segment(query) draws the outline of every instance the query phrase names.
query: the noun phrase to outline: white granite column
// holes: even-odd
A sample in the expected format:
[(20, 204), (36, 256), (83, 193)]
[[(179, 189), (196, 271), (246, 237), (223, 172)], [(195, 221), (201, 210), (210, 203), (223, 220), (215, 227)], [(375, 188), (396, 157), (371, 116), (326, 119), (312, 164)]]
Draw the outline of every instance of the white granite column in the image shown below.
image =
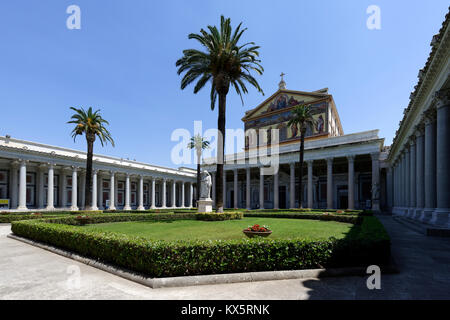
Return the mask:
[(391, 167), (387, 167), (386, 170), (386, 204), (388, 211), (391, 211), (393, 204), (393, 193), (392, 189), (393, 173), (393, 168)]
[(71, 206), (70, 210), (73, 211), (77, 211), (78, 209), (77, 203), (78, 199), (77, 200), (78, 192), (78, 186), (77, 175), (78, 167), (74, 166), (72, 166), (72, 189)]
[(26, 166), (27, 160), (21, 160), (20, 162), (19, 175), (19, 200), (17, 209), (20, 210), (27, 210), (26, 201)]
[(173, 209), (174, 208), (176, 207), (176, 182), (177, 181), (173, 180), (172, 187), (172, 201), (171, 205)]
[(11, 175), (11, 192), (10, 190), (11, 196), (10, 194), (11, 199), (10, 208), (15, 210), (18, 206), (18, 168), (19, 162), (16, 160), (11, 162), (11, 167), (10, 171)]
[(233, 171), (233, 185), (234, 191), (233, 189), (234, 195), (233, 204), (234, 208), (238, 208), (238, 175), (238, 171), (239, 170), (235, 169)]
[(151, 177), (151, 209), (155, 209), (156, 208), (155, 201), (155, 194), (156, 182), (154, 177)]
[(250, 172), (251, 168), (247, 166), (246, 171), (246, 209), (249, 210), (251, 209), (251, 174), (250, 176), (251, 170)]
[(212, 173), (211, 171), (212, 181), (212, 194), (213, 206), (215, 206), (216, 200), (216, 173), (214, 170)]
[(428, 222), (432, 219), (432, 214), (436, 207), (436, 125), (435, 112), (436, 111), (432, 110), (427, 113), (425, 120), (425, 163), (424, 167), (425, 175), (425, 206), (421, 216), (420, 220), (424, 222)]
[(43, 172), (47, 169), (46, 165), (39, 165), (38, 170), (38, 202), (37, 202), (39, 210), (40, 209), (44, 209), (44, 192), (45, 186), (44, 188), (45, 182), (45, 172)]
[(405, 170), (405, 215), (408, 216), (408, 214), (410, 207), (410, 200), (411, 196), (410, 193), (411, 175), (410, 177), (411, 169), (411, 160), (409, 143), (407, 142), (406, 141), (405, 158), (405, 165), (406, 163)]
[(130, 201), (130, 174), (128, 173), (126, 173), (126, 177), (125, 192), (125, 205), (123, 209), (123, 210), (127, 210), (127, 211), (131, 210)]
[(274, 209), (279, 209), (279, 167), (276, 171), (273, 176), (274, 188)]
[(223, 170), (223, 183), (222, 181), (223, 185), (223, 208), (226, 208), (227, 206), (226, 199), (227, 201), (227, 192), (226, 185), (227, 187), (226, 178), (226, 170)]
[(416, 201), (416, 150), (416, 146), (415, 135), (410, 138), (410, 174), (409, 172), (410, 178), (410, 202), (409, 204), (410, 208), (408, 214), (408, 216), (412, 218), (414, 217), (417, 204)]
[(97, 186), (98, 186), (97, 190), (98, 196), (97, 195), (98, 202), (98, 206), (99, 210), (103, 210), (104, 209), (103, 204), (103, 181), (102, 174), (99, 170), (97, 175), (98, 177), (98, 182)]
[(63, 209), (67, 208), (68, 201), (67, 196), (67, 175), (70, 171), (70, 168), (66, 167), (65, 167), (60, 170), (61, 175), (60, 179), (61, 181), (61, 206)]
[(424, 142), (423, 129), (420, 125), (416, 133), (416, 209), (414, 217), (415, 219), (419, 219), (422, 213), (424, 206), (424, 186), (425, 181), (424, 176)]
[(379, 163), (379, 152), (374, 152), (376, 153), (371, 153), (372, 163), (372, 209), (375, 213), (380, 211), (380, 184)]
[(261, 167), (259, 168), (260, 172), (260, 181), (259, 196), (260, 208), (258, 209), (264, 209), (264, 182), (263, 167)]
[(115, 177), (115, 171), (110, 171), (110, 185), (109, 208), (107, 209), (112, 210), (116, 210), (115, 203), (115, 184), (116, 186)]
[(354, 193), (355, 195), (354, 187), (355, 183), (354, 182), (354, 159), (355, 159), (354, 155), (351, 155), (347, 157), (348, 163), (348, 209), (354, 209)]
[(295, 163), (291, 163), (289, 164), (290, 166), (290, 207), (291, 209), (295, 208)]
[(92, 179), (92, 201), (91, 206), (92, 204), (92, 210), (98, 210), (97, 201), (98, 188), (97, 187), (98, 182), (97, 173), (98, 171), (94, 169), (92, 171), (93, 174)]
[(86, 181), (86, 173), (84, 170), (81, 172), (80, 179), (80, 193), (81, 193), (79, 197), (80, 208), (85, 209), (85, 193), (86, 185), (85, 187)]
[(393, 183), (394, 189), (394, 206), (393, 213), (397, 213), (396, 212), (398, 205), (398, 162), (399, 161), (395, 160), (394, 165), (394, 179)]
[(145, 210), (144, 205), (144, 178), (141, 174), (139, 177), (139, 204), (137, 210)]
[(308, 174), (307, 189), (307, 204), (308, 208), (313, 208), (313, 164), (313, 160), (309, 160), (308, 162), (307, 160), (307, 169)]
[(193, 206), (193, 185), (190, 181), (189, 186), (190, 186), (189, 189), (189, 196), (190, 194), (189, 201), (189, 207), (192, 208)]
[(186, 207), (185, 204), (185, 182), (183, 181), (181, 181), (181, 208), (185, 208)]
[(450, 227), (450, 223), (449, 219), (450, 215), (450, 89), (437, 91), (435, 95), (437, 112), (436, 131), (436, 208), (432, 215), (430, 223), (441, 226)]
[(47, 205), (46, 209), (49, 210), (54, 210), (54, 165), (51, 163), (49, 163), (48, 166), (48, 179), (47, 188), (48, 186), (47, 195)]
[(327, 209), (332, 209), (333, 207), (333, 166), (332, 168), (333, 162), (333, 158), (328, 158), (326, 159), (327, 163)]
[[(162, 206), (160, 207), (164, 208), (167, 208), (166, 195), (166, 189), (167, 179), (165, 178), (163, 178), (162, 183), (163, 181), (162, 186)], [(191, 196), (192, 198), (192, 193)]]

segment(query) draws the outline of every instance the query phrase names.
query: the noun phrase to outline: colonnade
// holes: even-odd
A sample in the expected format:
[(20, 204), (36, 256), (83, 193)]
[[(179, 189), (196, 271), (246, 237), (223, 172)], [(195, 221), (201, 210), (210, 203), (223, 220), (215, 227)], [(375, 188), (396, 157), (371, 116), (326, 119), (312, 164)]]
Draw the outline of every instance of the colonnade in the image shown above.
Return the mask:
[[(355, 155), (347, 155), (348, 167), (348, 209), (355, 209), (355, 190), (354, 186), (355, 168)], [(325, 158), (327, 165), (327, 209), (333, 209), (333, 157)], [(223, 203), (226, 204), (226, 196), (227, 194), (226, 171), (233, 171), (233, 204), (234, 208), (238, 208), (238, 171), (238, 167), (231, 170), (224, 170), (223, 181)], [(372, 169), (372, 191), (379, 193), (380, 179), (380, 169), (379, 160), (380, 152), (371, 153)], [(307, 195), (307, 208), (313, 208), (313, 172), (314, 160), (306, 160), (307, 168), (307, 181), (306, 185)], [(291, 192), (289, 194), (289, 208), (295, 208), (295, 192), (296, 178), (295, 162), (289, 162), (289, 184)], [(245, 190), (245, 205), (246, 209), (251, 209), (251, 173), (250, 175), (251, 166), (242, 169), (246, 171)], [(259, 208), (264, 210), (264, 187), (265, 167), (259, 166)], [(279, 209), (279, 171), (273, 172), (273, 187), (274, 193), (273, 197), (274, 209)], [(380, 202), (378, 197), (372, 198), (372, 209), (380, 211)], [(215, 174), (212, 174), (213, 190), (212, 195), (214, 201), (215, 198)]]
[[(125, 201), (123, 211), (132, 210), (130, 193), (131, 191), (131, 177), (134, 176), (138, 178), (138, 197), (137, 210), (145, 210), (144, 203), (144, 179), (147, 179), (151, 185), (150, 191), (149, 208), (153, 209), (157, 208), (155, 195), (156, 189), (156, 181), (160, 182), (162, 186), (162, 201), (160, 208), (189, 208), (193, 207), (194, 188), (193, 182), (188, 182), (171, 178), (161, 177), (163, 178), (136, 174), (122, 173), (118, 171), (102, 170), (101, 175), (99, 170), (94, 169), (92, 176), (92, 210), (103, 209), (103, 186), (102, 182), (105, 175), (109, 178), (109, 210), (115, 210), (117, 201), (116, 196), (116, 179), (118, 174), (125, 174)], [(29, 160), (18, 159), (11, 162), (11, 209), (22, 210), (27, 210), (27, 166)], [(37, 207), (40, 209), (55, 210), (54, 191), (55, 163), (47, 163), (38, 165)], [(71, 201), (70, 210), (74, 211), (79, 210), (78, 204), (79, 200), (84, 206), (85, 186), (86, 173), (77, 166), (69, 166), (61, 169), (65, 176), (68, 174), (72, 177), (71, 194)], [(66, 191), (67, 187), (66, 179), (62, 179), (62, 183), (61, 202), (64, 210), (68, 202)], [(48, 178), (47, 185), (47, 205), (44, 207), (44, 174), (47, 173)], [(172, 184), (172, 193), (170, 206), (166, 194), (167, 184)], [(187, 206), (185, 199), (185, 184), (188, 184), (188, 201)], [(80, 186), (80, 195), (78, 195), (78, 177), (81, 181)], [(180, 206), (176, 205), (176, 198), (180, 199)], [(182, 191), (178, 191), (177, 185), (180, 185)]]
[(398, 155), (393, 161), (388, 174), (388, 187), (393, 195), (391, 206), (393, 213), (436, 225), (449, 225), (450, 203), (450, 100), (450, 90), (446, 89), (437, 92), (433, 103), (424, 114), (418, 125), (414, 127), (412, 134), (405, 139)]

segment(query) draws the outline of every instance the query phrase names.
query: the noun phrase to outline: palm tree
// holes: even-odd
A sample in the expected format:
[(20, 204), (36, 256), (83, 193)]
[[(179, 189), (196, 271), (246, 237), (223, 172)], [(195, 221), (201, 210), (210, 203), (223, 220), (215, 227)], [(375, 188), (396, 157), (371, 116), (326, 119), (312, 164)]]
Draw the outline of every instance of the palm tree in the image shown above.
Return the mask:
[[(220, 30), (215, 26), (207, 26), (208, 32), (201, 28), (200, 34), (189, 34), (187, 38), (197, 40), (205, 50), (188, 49), (183, 51), (183, 57), (176, 62), (179, 75), (186, 71), (181, 81), (181, 89), (185, 89), (189, 84), (198, 79), (194, 88), (194, 93), (198, 93), (207, 83), (211, 81), (211, 90), (210, 94), (211, 110), (214, 110), (218, 95), (218, 140), (216, 181), (222, 181), (223, 177), (225, 130), (226, 106), (226, 98), (231, 84), (240, 97), (243, 104), (242, 93), (248, 93), (245, 82), (251, 83), (260, 93), (264, 94), (255, 78), (250, 73), (251, 69), (262, 76), (264, 68), (260, 65), (258, 47), (252, 41), (241, 45), (237, 45), (246, 28), (241, 30), (241, 22), (233, 32), (230, 23), (230, 19), (221, 16)], [(223, 212), (223, 183), (216, 183), (216, 204), (217, 212)]]
[(90, 190), (92, 181), (93, 148), (96, 137), (98, 137), (102, 145), (102, 146), (109, 141), (114, 148), (114, 142), (109, 132), (104, 125), (109, 125), (108, 121), (102, 118), (100, 114), (100, 110), (93, 112), (91, 106), (87, 111), (82, 108), (79, 109), (72, 107), (69, 108), (76, 112), (67, 123), (72, 124), (77, 124), (71, 133), (75, 142), (77, 135), (85, 135), (87, 143), (86, 181), (85, 182), (85, 205), (84, 203), (85, 210), (91, 210), (92, 199)]
[(299, 167), (299, 208), (302, 208), (302, 175), (303, 169), (304, 147), (304, 140), (307, 127), (309, 126), (311, 127), (315, 125), (315, 121), (312, 115), (311, 111), (311, 107), (308, 105), (297, 105), (291, 112), (293, 117), (288, 121), (288, 126), (293, 126), (293, 125), (297, 126), (300, 130), (300, 138)]
[(197, 196), (197, 201), (200, 197), (200, 190), (201, 180), (200, 173), (201, 159), (202, 151), (205, 149), (209, 148), (210, 142), (205, 140), (206, 139), (199, 134), (198, 134), (190, 138), (190, 143), (188, 144), (188, 148), (190, 149), (194, 149), (196, 150), (197, 160), (197, 186), (196, 190)]

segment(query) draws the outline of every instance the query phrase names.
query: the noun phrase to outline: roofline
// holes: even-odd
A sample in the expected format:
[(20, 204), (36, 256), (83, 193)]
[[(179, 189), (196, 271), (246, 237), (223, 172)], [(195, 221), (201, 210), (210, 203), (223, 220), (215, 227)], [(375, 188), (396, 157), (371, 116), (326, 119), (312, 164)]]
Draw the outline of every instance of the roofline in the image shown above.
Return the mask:
[(299, 94), (304, 95), (308, 95), (320, 98), (325, 98), (331, 96), (330, 94), (319, 93), (311, 92), (299, 91), (283, 89), (278, 89), (278, 90), (265, 100), (259, 104), (254, 108), (246, 111), (250, 113), (246, 113), (243, 118), (240, 119), (245, 122), (248, 118), (251, 115), (258, 110), (261, 106), (265, 104), (272, 99), (278, 94), (282, 92), (286, 93)]

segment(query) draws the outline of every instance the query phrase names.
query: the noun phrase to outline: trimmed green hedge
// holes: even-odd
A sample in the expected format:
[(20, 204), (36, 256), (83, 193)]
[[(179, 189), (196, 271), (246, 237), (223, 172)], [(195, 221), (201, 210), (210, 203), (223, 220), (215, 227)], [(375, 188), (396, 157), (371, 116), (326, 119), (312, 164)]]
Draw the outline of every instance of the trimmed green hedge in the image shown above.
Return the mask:
[(195, 213), (197, 220), (212, 221), (220, 221), (229, 220), (242, 219), (244, 215), (242, 212), (225, 212), (223, 213)]
[(328, 214), (312, 212), (310, 213), (300, 213), (286, 212), (276, 213), (254, 212), (245, 212), (243, 217), (253, 217), (276, 218), (304, 219), (316, 220), (333, 221), (348, 223), (357, 224), (361, 222), (362, 217), (357, 215), (343, 214)]
[[(327, 267), (381, 265), (388, 262), (390, 253), (390, 240), (381, 223), (374, 217), (361, 217), (359, 223), (354, 225), (346, 238), (342, 239), (331, 238), (327, 240), (317, 241), (305, 239), (278, 240), (264, 239), (221, 240), (205, 241), (154, 241), (141, 237), (83, 228), (71, 224), (76, 224), (75, 217), (19, 221), (12, 222), (12, 231), (17, 235), (56, 246), (90, 257), (155, 277), (261, 271), (303, 269)], [(145, 214), (139, 215), (111, 214), (104, 214), (93, 217), (92, 223), (110, 222), (117, 221), (176, 219), (196, 219), (196, 214), (181, 215), (177, 214)]]

